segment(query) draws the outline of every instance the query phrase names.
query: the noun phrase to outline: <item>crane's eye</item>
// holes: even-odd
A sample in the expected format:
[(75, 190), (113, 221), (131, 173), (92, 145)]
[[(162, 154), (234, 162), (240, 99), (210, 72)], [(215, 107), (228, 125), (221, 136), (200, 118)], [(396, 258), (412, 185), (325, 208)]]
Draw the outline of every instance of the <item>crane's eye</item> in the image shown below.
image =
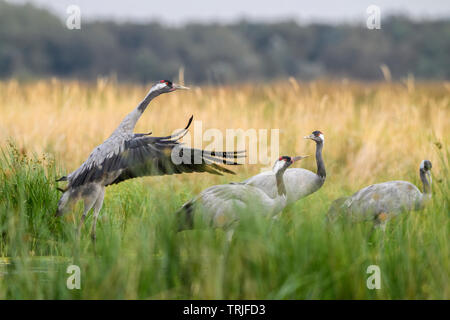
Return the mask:
[(277, 160), (282, 161), (283, 159), (283, 157), (281, 157)]

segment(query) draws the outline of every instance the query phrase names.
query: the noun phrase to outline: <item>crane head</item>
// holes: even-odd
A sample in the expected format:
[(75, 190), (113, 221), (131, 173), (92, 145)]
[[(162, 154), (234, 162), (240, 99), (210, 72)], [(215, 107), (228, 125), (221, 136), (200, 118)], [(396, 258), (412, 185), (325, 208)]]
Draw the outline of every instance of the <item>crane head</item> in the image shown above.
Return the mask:
[(153, 90), (158, 91), (161, 93), (173, 92), (174, 91), (179, 89), (184, 90), (189, 90), (190, 88), (174, 83), (168, 80), (161, 80), (153, 86)]
[(324, 135), (321, 131), (315, 130), (309, 136), (305, 136), (304, 139), (309, 139), (313, 140), (317, 143), (324, 143)]
[(273, 172), (276, 174), (282, 172), (284, 172), (289, 166), (295, 162), (305, 158), (309, 156), (307, 155), (305, 156), (295, 156), (297, 157), (282, 156), (276, 161), (273, 167)]
[(432, 165), (431, 161), (427, 160), (423, 160), (421, 163), (420, 168), (421, 170), (426, 171), (430, 171), (432, 167)]
[(421, 164), (420, 165), (420, 172), (421, 172), (425, 173), (428, 177), (430, 184), (432, 180), (431, 173), (432, 164), (430, 160), (422, 160)]

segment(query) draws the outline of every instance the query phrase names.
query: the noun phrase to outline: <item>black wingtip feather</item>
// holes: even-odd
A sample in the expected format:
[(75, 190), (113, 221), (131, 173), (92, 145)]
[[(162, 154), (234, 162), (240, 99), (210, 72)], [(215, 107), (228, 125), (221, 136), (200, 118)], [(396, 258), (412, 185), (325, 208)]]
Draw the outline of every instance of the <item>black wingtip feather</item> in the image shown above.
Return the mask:
[(193, 115), (191, 115), (191, 116), (186, 127), (185, 128), (186, 131), (190, 126), (193, 120)]

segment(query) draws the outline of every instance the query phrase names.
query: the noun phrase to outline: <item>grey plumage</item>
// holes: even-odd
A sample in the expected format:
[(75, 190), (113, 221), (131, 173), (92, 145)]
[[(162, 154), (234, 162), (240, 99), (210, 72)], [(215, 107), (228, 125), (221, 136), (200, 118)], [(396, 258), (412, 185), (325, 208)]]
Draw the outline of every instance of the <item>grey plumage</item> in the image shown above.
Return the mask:
[(340, 197), (332, 202), (326, 216), (326, 221), (329, 223), (333, 223), (337, 221), (341, 216), (344, 212), (342, 206), (349, 197)]
[(85, 207), (80, 226), (80, 228), (88, 211), (94, 206), (94, 221), (92, 234), (95, 238), (95, 227), (98, 214), (102, 206), (104, 194), (104, 188), (109, 185), (118, 183), (130, 179), (145, 176), (178, 174), (186, 172), (206, 172), (214, 174), (229, 173), (233, 172), (215, 163), (237, 164), (236, 159), (245, 156), (242, 152), (215, 152), (188, 148), (182, 145), (179, 141), (186, 133), (192, 121), (192, 116), (184, 129), (173, 135), (162, 137), (153, 137), (148, 133), (133, 134), (134, 127), (152, 99), (164, 93), (186, 88), (163, 79), (152, 87), (142, 102), (132, 111), (127, 115), (107, 140), (93, 150), (86, 161), (77, 169), (58, 181), (68, 181), (67, 188), (58, 202), (57, 216), (64, 214), (70, 206), (80, 199), (84, 200)]
[[(324, 184), (326, 177), (325, 165), (323, 160), (322, 153), (324, 142), (324, 136), (322, 132), (318, 131), (314, 131), (311, 135), (305, 137), (305, 139), (310, 139), (316, 142), (316, 153), (317, 173), (301, 168), (291, 168), (287, 169), (284, 175), (284, 179), (287, 192), (287, 204), (291, 204), (317, 191)], [(266, 171), (252, 177), (244, 181), (245, 184), (251, 185), (263, 189), (265, 193), (272, 197), (276, 194), (275, 179), (275, 174), (271, 171)]]
[(283, 177), (287, 168), (294, 162), (304, 158), (305, 157), (296, 157), (292, 158), (286, 156), (282, 157), (274, 164), (273, 171), (275, 177), (274, 184), (275, 194), (271, 195), (267, 194), (263, 189), (244, 183), (233, 183), (213, 186), (206, 189), (200, 193), (197, 197), (183, 205), (181, 209), (176, 213), (181, 223), (180, 230), (193, 228), (193, 217), (194, 213), (199, 212), (206, 223), (214, 227), (222, 228), (226, 229), (235, 224), (240, 218), (240, 214), (244, 213), (253, 212), (265, 216), (272, 216), (282, 211), (286, 205), (286, 191)]
[(371, 185), (360, 190), (347, 198), (340, 198), (334, 201), (331, 206), (328, 213), (328, 217), (330, 221), (334, 221), (339, 215), (343, 215), (353, 221), (360, 221), (373, 220), (376, 225), (382, 224), (384, 226), (385, 222), (402, 212), (416, 210), (423, 208), (427, 200), (431, 199), (431, 176), (430, 172), (432, 165), (429, 160), (422, 160), (420, 167), (420, 177), (422, 181), (424, 192), (422, 193), (416, 186), (409, 182), (405, 181), (392, 181)]

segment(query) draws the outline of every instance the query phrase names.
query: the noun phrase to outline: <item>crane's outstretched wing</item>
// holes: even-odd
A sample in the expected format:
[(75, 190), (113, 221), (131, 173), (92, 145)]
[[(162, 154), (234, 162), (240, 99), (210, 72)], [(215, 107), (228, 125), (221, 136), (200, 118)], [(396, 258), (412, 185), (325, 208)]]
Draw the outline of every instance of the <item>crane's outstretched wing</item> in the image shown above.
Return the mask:
[[(237, 158), (242, 157), (238, 152), (215, 152), (188, 148), (179, 143), (175, 140), (154, 140), (147, 138), (133, 139), (127, 149), (126, 153), (123, 158), (127, 165), (120, 175), (110, 184), (114, 184), (119, 183), (125, 180), (144, 176), (167, 175), (195, 172), (206, 172), (221, 175), (222, 172), (227, 173), (234, 174), (234, 172), (217, 164), (217, 163), (233, 165), (237, 165)], [(174, 158), (178, 160), (174, 162)]]
[[(114, 151), (108, 153), (102, 160), (88, 161), (78, 170), (69, 176), (69, 183), (70, 187), (76, 187), (90, 182), (99, 181), (105, 181), (106, 185), (115, 184), (130, 179), (145, 176), (165, 175), (178, 174), (188, 172), (205, 172), (222, 175), (222, 172), (234, 174), (234, 172), (218, 165), (223, 164), (234, 165), (238, 164), (237, 159), (245, 156), (244, 151), (230, 152), (224, 152), (208, 151), (189, 148), (184, 146), (179, 141), (187, 132), (192, 120), (192, 116), (187, 126), (182, 130), (176, 134), (163, 137), (154, 137), (147, 135), (135, 135), (130, 139), (121, 142), (121, 146)], [(117, 177), (112, 182), (110, 177)]]

